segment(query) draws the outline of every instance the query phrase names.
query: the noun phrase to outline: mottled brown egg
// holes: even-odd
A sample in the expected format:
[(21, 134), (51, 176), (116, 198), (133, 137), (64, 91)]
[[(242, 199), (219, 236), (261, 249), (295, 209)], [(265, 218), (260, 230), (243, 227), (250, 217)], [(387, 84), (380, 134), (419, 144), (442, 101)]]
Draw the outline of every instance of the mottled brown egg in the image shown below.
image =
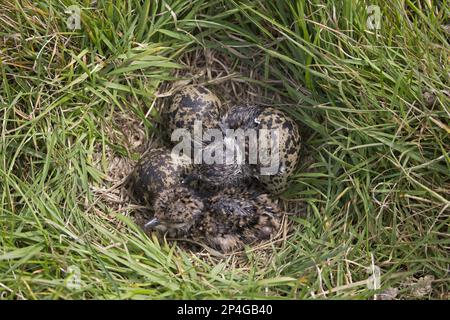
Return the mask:
[(185, 174), (191, 170), (191, 161), (189, 157), (185, 156), (172, 154), (170, 149), (162, 148), (151, 149), (144, 153), (129, 176), (126, 185), (131, 197), (138, 203), (145, 206), (153, 207), (153, 202), (158, 195), (164, 190), (180, 185)]
[(294, 120), (281, 111), (271, 107), (265, 108), (255, 117), (254, 121), (257, 125), (257, 129), (266, 129), (275, 130), (278, 137), (274, 140), (278, 142), (278, 157), (272, 159), (270, 154), (274, 149), (268, 150), (260, 149), (259, 152), (268, 154), (265, 165), (259, 164), (254, 174), (265, 186), (267, 190), (273, 193), (279, 193), (285, 190), (288, 178), (294, 172), (300, 157), (301, 139), (297, 125)]
[(192, 132), (195, 120), (202, 121), (202, 128), (216, 128), (220, 119), (222, 105), (218, 97), (204, 86), (188, 86), (173, 96), (171, 102), (167, 108), (163, 110), (163, 116), (167, 123), (167, 128), (169, 131), (169, 136), (176, 129), (184, 128)]

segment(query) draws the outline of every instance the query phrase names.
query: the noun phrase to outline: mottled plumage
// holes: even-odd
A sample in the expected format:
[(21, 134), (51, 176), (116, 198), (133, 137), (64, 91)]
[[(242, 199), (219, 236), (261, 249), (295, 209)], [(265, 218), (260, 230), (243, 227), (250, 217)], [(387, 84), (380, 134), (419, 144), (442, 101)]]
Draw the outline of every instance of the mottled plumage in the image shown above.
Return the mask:
[(208, 209), (201, 221), (199, 228), (202, 231), (206, 241), (209, 245), (223, 252), (242, 249), (244, 245), (250, 244), (256, 241), (267, 240), (277, 232), (279, 228), (282, 212), (277, 204), (266, 194), (260, 191), (249, 188), (227, 188), (208, 199)]
[[(203, 152), (203, 157), (207, 153), (211, 153), (218, 148), (222, 148), (222, 163), (213, 163), (209, 164), (204, 161), (199, 164), (194, 164), (191, 173), (188, 174), (188, 181), (197, 180), (202, 187), (207, 189), (210, 188), (215, 189), (219, 188), (236, 186), (245, 184), (247, 180), (250, 180), (253, 174), (253, 168), (245, 164), (245, 162), (239, 163), (235, 160), (227, 162), (226, 155), (226, 150), (224, 150), (227, 142), (225, 141), (225, 146), (217, 146), (213, 144), (210, 144), (204, 147)], [(243, 149), (236, 152), (245, 152)]]
[(154, 218), (147, 223), (147, 227), (173, 238), (178, 237), (190, 238), (197, 241), (204, 242), (210, 246), (222, 252), (228, 252), (241, 249), (246, 245), (258, 241), (270, 239), (279, 229), (282, 212), (277, 204), (266, 194), (258, 190), (250, 188), (227, 188), (209, 197), (201, 197), (194, 191), (185, 187), (176, 187), (162, 192), (155, 202), (154, 207)]
[(166, 234), (170, 237), (183, 237), (188, 235), (193, 231), (192, 229), (203, 217), (205, 206), (202, 198), (200, 197), (192, 190), (182, 186), (177, 186), (179, 187), (170, 188), (163, 190), (156, 199), (154, 203), (154, 216), (146, 225), (146, 227)]

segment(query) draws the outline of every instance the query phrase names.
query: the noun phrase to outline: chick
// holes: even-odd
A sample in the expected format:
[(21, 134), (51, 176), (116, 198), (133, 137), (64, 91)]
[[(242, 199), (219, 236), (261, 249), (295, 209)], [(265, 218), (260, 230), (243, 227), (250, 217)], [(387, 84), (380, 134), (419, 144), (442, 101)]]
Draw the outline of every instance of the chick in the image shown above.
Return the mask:
[[(255, 167), (249, 164), (249, 160), (248, 153), (250, 140), (247, 138), (241, 139), (236, 136), (227, 136), (227, 128), (222, 125), (220, 125), (224, 138), (221, 142), (205, 143), (202, 150), (203, 160), (200, 164), (194, 164), (191, 171), (188, 175), (188, 181), (197, 180), (200, 185), (213, 190), (220, 190), (224, 187), (230, 187), (243, 186), (254, 180)], [(211, 158), (209, 162), (205, 160), (209, 155)]]
[(160, 193), (154, 203), (154, 217), (145, 224), (145, 228), (156, 231), (161, 235), (165, 235), (171, 238), (183, 238), (195, 240), (195, 242), (204, 243), (222, 252), (228, 252), (241, 249), (245, 245), (268, 239), (278, 231), (282, 212), (276, 203), (267, 195), (258, 190), (250, 188), (227, 188), (216, 194), (207, 198), (201, 196), (192, 189), (183, 186), (167, 189)]
[(205, 206), (202, 198), (197, 195), (194, 191), (182, 186), (172, 188), (168, 188), (164, 190), (159, 194), (154, 203), (154, 215), (152, 219), (144, 225), (147, 228), (157, 231), (162, 234), (167, 234), (170, 238), (182, 237), (186, 237), (192, 232), (192, 228), (199, 223), (203, 216)]
[(270, 239), (279, 229), (282, 212), (278, 205), (266, 194), (250, 188), (226, 188), (221, 192), (209, 198), (208, 199), (208, 208), (204, 215), (198, 228), (202, 233), (207, 243), (212, 247), (223, 252), (228, 252), (241, 249), (246, 245), (258, 241)]
[[(203, 154), (211, 154), (219, 151), (218, 148), (222, 148), (222, 159), (220, 163), (214, 163), (210, 164), (205, 162), (205, 161), (199, 164), (194, 164), (191, 172), (187, 174), (186, 182), (196, 181), (198, 188), (215, 192), (220, 190), (224, 187), (231, 187), (243, 185), (250, 181), (253, 174), (253, 169), (244, 163), (245, 162), (240, 163), (231, 157), (232, 161), (227, 161), (227, 152), (226, 148), (229, 141), (225, 140), (225, 145), (221, 146), (213, 144), (206, 145), (203, 150)], [(242, 154), (244, 150), (236, 150), (238, 154)]]

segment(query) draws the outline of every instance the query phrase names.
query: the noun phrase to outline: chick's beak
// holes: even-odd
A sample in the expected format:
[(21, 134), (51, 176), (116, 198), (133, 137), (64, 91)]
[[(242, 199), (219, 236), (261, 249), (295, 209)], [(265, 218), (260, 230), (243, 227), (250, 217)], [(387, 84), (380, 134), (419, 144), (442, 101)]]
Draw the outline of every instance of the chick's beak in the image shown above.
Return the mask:
[(143, 226), (146, 228), (153, 228), (160, 224), (160, 221), (156, 218), (154, 218), (152, 219)]

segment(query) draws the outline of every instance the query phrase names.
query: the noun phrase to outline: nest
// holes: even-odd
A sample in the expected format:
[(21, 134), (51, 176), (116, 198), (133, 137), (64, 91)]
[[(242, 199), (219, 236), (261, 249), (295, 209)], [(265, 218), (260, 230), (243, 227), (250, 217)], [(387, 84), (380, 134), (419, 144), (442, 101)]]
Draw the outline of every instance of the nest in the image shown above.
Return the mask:
[[(161, 85), (150, 107), (142, 105), (147, 118), (156, 127), (149, 134), (143, 123), (130, 109), (124, 110), (114, 110), (111, 127), (106, 132), (110, 142), (122, 145), (127, 149), (128, 156), (118, 155), (108, 148), (102, 153), (101, 145), (93, 158), (93, 163), (102, 171), (106, 171), (103, 186), (90, 186), (95, 195), (95, 201), (91, 206), (96, 214), (100, 214), (113, 224), (115, 228), (124, 229), (122, 222), (110, 214), (105, 214), (95, 206), (101, 203), (115, 213), (120, 213), (126, 216), (131, 216), (138, 225), (142, 227), (149, 218), (148, 211), (139, 206), (132, 204), (123, 186), (126, 178), (132, 170), (137, 159), (130, 159), (130, 155), (142, 154), (146, 150), (163, 146), (165, 137), (161, 135), (162, 129), (158, 118), (149, 119), (155, 108), (158, 114), (170, 101), (171, 96), (187, 85), (204, 85), (213, 91), (221, 100), (224, 112), (234, 105), (243, 104), (256, 104), (266, 106), (280, 105), (281, 97), (275, 94), (267, 95), (267, 89), (261, 84), (281, 84), (281, 81), (266, 79), (257, 72), (258, 68), (249, 68), (247, 64), (237, 64), (231, 58), (218, 52), (204, 49), (199, 49), (185, 54), (177, 61), (185, 67), (174, 71), (172, 76), (180, 80), (166, 82)], [(270, 259), (273, 246), (282, 247), (294, 227), (288, 218), (284, 216), (278, 233), (269, 241), (254, 244), (246, 252), (258, 252), (257, 256), (266, 262)], [(164, 240), (178, 240), (178, 245), (183, 249), (191, 250), (194, 254), (203, 259), (223, 258), (230, 255), (238, 259), (232, 263), (237, 263), (242, 266), (242, 251), (224, 254), (195, 241), (186, 239), (162, 239)], [(304, 204), (299, 201), (280, 198), (279, 203), (281, 208), (290, 215), (304, 215)], [(109, 166), (101, 168), (101, 164), (105, 157)], [(255, 67), (257, 62), (255, 57)]]

